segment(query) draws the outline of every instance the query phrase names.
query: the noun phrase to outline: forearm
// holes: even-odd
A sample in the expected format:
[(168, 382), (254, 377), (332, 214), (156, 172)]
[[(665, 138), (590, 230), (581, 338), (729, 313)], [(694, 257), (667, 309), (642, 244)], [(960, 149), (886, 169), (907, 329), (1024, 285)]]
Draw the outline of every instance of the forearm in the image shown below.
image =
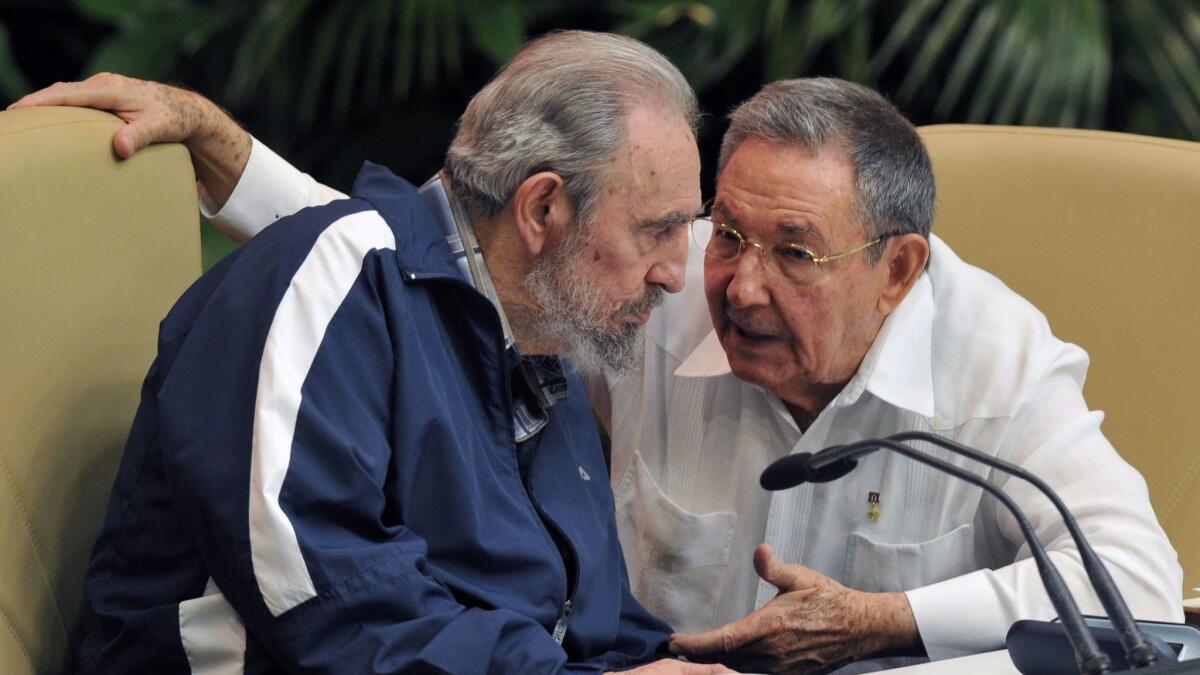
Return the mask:
[(346, 198), (345, 194), (319, 183), (310, 176), (300, 171), (256, 139), (247, 136), (251, 144), (246, 161), (226, 200), (219, 204), (214, 196), (202, 191), (200, 198), (200, 210), (224, 236), (239, 242), (246, 241), (277, 220), (310, 206), (315, 206)]
[(864, 593), (865, 600), (862, 604), (860, 624), (864, 627), (862, 638), (864, 649), (863, 657), (903, 656), (920, 655), (925, 652), (916, 620), (906, 594), (898, 592), (882, 592), (880, 593)]
[[(1060, 461), (1045, 463), (1033, 460), (1026, 467), (1041, 476), (1060, 494), (1137, 618), (1179, 620), (1181, 575), (1174, 552), (1163, 534), (1148, 503), (1140, 476), (1122, 462), (1096, 431), (1090, 434), (1066, 433), (1044, 453)], [(941, 658), (1000, 647), (1010, 624), (1019, 619), (1051, 619), (1056, 615), (1035, 564), (1010, 515), (985, 508), (982, 531), (996, 533), (989, 549), (1011, 546), (1016, 558), (1005, 566), (1000, 560), (984, 561), (985, 569), (907, 593), (930, 657)], [(1105, 614), (1092, 588), (1073, 539), (1068, 534), (1058, 511), (1029, 485), (1011, 478), (1003, 487), (1023, 509), (1084, 614)], [(1097, 419), (1083, 421), (1096, 426)]]
[(193, 97), (192, 105), (184, 108), (196, 116), (195, 125), (196, 133), (185, 140), (185, 144), (190, 152), (197, 180), (202, 186), (215, 210), (220, 210), (229, 198), (244, 172), (251, 153), (252, 137), (215, 103), (195, 93), (181, 90), (172, 90), (180, 95)]
[[(995, 570), (985, 569), (907, 592), (924, 646), (930, 658), (935, 660), (1000, 649), (1009, 628), (1018, 619), (1051, 620), (1057, 615), (1032, 558), (1026, 558)], [(1159, 591), (1146, 591), (1147, 582), (1144, 576), (1128, 574), (1110, 558), (1105, 563), (1136, 617), (1175, 620), (1171, 603), (1162, 599)], [(1096, 596), (1073, 548), (1055, 547), (1049, 554), (1083, 613), (1097, 615), (1106, 614)]]

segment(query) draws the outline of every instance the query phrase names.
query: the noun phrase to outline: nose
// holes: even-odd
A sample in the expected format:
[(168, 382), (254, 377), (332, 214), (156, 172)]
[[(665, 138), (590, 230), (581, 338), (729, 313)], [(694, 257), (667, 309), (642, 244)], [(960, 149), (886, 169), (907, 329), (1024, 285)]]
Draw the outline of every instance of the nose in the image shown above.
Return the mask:
[(685, 274), (688, 252), (688, 237), (687, 228), (681, 228), (682, 236), (673, 236), (669, 246), (665, 246), (662, 257), (651, 266), (646, 276), (647, 283), (662, 286), (668, 293), (678, 293), (684, 288), (685, 280)]
[(752, 246), (746, 248), (735, 262), (733, 274), (726, 288), (726, 296), (733, 306), (742, 308), (756, 306), (764, 306), (770, 304), (770, 294), (765, 282), (768, 273), (765, 267), (765, 261), (758, 248)]

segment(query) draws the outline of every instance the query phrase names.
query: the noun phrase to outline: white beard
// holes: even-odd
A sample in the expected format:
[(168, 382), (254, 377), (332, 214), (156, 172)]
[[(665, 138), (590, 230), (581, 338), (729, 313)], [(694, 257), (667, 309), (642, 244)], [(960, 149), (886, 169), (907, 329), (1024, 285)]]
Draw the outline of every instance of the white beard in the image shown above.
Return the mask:
[(541, 313), (532, 319), (530, 328), (548, 343), (569, 345), (566, 355), (577, 370), (585, 373), (619, 375), (626, 374), (640, 367), (643, 355), (642, 343), (643, 327), (624, 321), (661, 303), (663, 294), (662, 287), (651, 287), (643, 298), (621, 309), (616, 316), (606, 313), (606, 304), (598, 289), (578, 273), (591, 242), (587, 227), (572, 226), (572, 230), (557, 248), (538, 259), (523, 283), (541, 306)]

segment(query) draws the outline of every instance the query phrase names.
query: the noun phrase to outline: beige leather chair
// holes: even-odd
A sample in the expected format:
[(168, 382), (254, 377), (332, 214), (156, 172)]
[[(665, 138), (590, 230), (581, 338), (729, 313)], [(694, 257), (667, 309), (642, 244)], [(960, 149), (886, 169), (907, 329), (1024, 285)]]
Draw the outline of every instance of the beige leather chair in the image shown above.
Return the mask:
[(155, 354), (157, 325), (175, 299), (201, 271), (194, 176), (185, 150), (180, 146), (154, 147), (125, 162), (115, 159), (110, 140), (122, 121), (105, 113), (66, 107), (0, 112), (0, 673), (7, 675), (53, 675), (66, 672), (87, 620), (82, 616), (82, 579), (90, 549), (101, 524), (119, 458), (137, 403), (140, 384)]
[(1092, 360), (1084, 393), (1091, 408), (1106, 411), (1102, 429), (1120, 453), (1146, 477), (1155, 511), (1180, 556), (1184, 571), (1184, 597), (1200, 596), (1193, 588), (1200, 586), (1200, 353), (1200, 143), (1095, 131), (964, 125), (940, 125), (919, 128), (932, 157), (939, 192), (934, 229), (966, 260), (993, 273), (1045, 312), (1056, 335), (1086, 348)]

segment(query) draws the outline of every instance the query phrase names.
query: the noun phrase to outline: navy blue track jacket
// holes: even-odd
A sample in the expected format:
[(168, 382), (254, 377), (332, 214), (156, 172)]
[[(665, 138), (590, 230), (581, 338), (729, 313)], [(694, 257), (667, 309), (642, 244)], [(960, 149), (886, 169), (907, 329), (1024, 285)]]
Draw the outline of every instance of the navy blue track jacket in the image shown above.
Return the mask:
[[(529, 442), (514, 443), (509, 382), (515, 353), (506, 352), (498, 314), (487, 299), (461, 280), (439, 226), (412, 187), (384, 169), (367, 164), (355, 185), (354, 198), (302, 212), (269, 228), (194, 283), (161, 324), (158, 357), (150, 370), (85, 585), (100, 625), (85, 639), (80, 662), (82, 672), (127, 673), (327, 672), (332, 673), (547, 673), (617, 669), (662, 656), (669, 627), (648, 614), (631, 596), (617, 536), (606, 466), (581, 384), (571, 375), (569, 397), (551, 408), (549, 425)], [(554, 640), (555, 624), (566, 625), (561, 646)]]

